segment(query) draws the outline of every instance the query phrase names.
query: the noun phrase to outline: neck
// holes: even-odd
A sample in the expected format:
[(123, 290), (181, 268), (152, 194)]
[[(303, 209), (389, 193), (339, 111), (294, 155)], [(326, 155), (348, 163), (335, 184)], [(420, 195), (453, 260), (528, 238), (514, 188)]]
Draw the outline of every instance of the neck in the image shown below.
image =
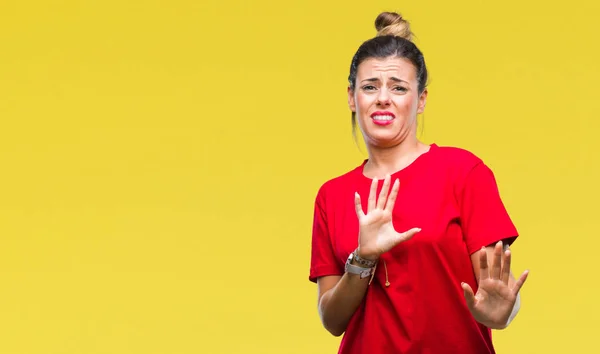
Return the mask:
[(405, 168), (409, 165), (419, 156), (428, 151), (429, 146), (419, 141), (416, 139), (408, 139), (395, 146), (383, 148), (373, 146), (369, 146), (369, 158), (364, 168), (363, 173), (370, 178), (377, 178), (382, 179), (385, 175), (394, 173)]

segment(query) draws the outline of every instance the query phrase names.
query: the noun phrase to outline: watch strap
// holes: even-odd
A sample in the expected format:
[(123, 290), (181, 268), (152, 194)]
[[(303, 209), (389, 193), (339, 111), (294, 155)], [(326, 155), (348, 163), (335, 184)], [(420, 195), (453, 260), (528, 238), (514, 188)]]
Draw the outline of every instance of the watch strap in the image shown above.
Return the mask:
[(362, 258), (358, 256), (358, 249), (356, 249), (353, 253), (353, 260), (361, 266), (363, 267), (370, 268), (374, 267), (376, 265), (377, 261), (370, 260)]
[(372, 275), (374, 268), (365, 268), (347, 263), (346, 262), (345, 270), (347, 273), (359, 275), (361, 279), (369, 277)]

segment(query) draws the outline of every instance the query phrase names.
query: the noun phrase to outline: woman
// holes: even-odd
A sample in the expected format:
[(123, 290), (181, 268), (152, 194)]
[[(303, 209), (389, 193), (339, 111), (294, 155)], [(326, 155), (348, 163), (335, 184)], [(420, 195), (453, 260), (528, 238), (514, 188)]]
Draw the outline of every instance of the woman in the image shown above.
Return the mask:
[(368, 149), (368, 159), (352, 170), (323, 184), (318, 192), (315, 203), (310, 280), (318, 284), (318, 309), (324, 327), (336, 337), (344, 334), (339, 353), (365, 354), (392, 353), (451, 353), (470, 354), (495, 353), (491, 337), (491, 329), (504, 329), (519, 310), (519, 291), (528, 276), (526, 271), (516, 281), (510, 270), (511, 255), (508, 246), (519, 236), (501, 200), (493, 173), (477, 156), (463, 149), (424, 144), (416, 138), (416, 115), (424, 111), (427, 95), (427, 71), (422, 53), (412, 42), (409, 24), (396, 13), (383, 12), (374, 22), (379, 35), (361, 44), (352, 61), (349, 78), (348, 99), (353, 125), (358, 124)]

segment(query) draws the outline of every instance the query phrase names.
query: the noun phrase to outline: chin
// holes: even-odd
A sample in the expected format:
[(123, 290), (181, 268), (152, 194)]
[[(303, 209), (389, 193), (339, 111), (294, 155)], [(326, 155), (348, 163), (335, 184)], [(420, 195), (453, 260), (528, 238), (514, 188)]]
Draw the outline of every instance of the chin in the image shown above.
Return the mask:
[(371, 145), (382, 148), (395, 146), (402, 142), (403, 139), (399, 133), (393, 133), (391, 132), (387, 134), (376, 133), (372, 134), (367, 134), (366, 138), (365, 140)]

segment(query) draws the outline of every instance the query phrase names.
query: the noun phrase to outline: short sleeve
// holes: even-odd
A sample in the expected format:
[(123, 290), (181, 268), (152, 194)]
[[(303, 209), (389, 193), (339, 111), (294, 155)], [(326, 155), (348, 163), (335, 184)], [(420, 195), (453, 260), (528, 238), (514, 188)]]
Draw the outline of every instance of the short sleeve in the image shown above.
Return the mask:
[(316, 283), (318, 277), (330, 275), (343, 275), (343, 270), (337, 260), (334, 252), (331, 238), (327, 222), (327, 215), (324, 200), (323, 189), (321, 189), (317, 196), (314, 207), (314, 213), (312, 233), (311, 258), (309, 280)]
[(501, 199), (495, 177), (491, 169), (481, 161), (470, 171), (466, 178), (461, 195), (461, 222), (464, 238), (469, 254), (472, 254), (483, 247), (490, 245), (502, 240), (505, 243), (512, 244), (519, 235)]

